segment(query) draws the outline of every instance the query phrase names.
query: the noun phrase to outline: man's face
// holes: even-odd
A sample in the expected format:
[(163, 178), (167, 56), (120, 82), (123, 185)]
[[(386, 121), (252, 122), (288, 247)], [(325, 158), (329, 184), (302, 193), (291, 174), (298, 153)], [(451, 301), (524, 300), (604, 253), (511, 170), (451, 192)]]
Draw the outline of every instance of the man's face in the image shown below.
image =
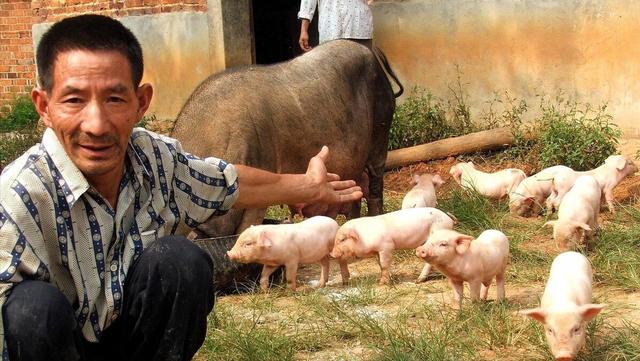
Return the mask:
[(134, 125), (142, 116), (148, 107), (152, 94), (151, 85), (145, 84), (134, 90), (131, 73), (131, 68), (125, 56), (115, 51), (102, 51), (73, 50), (60, 53), (55, 60), (53, 70), (53, 86), (50, 93), (38, 88), (33, 90), (32, 98), (46, 126), (53, 129), (69, 157), (87, 178), (90, 182), (98, 177), (102, 180), (118, 182), (122, 174), (128, 141)]

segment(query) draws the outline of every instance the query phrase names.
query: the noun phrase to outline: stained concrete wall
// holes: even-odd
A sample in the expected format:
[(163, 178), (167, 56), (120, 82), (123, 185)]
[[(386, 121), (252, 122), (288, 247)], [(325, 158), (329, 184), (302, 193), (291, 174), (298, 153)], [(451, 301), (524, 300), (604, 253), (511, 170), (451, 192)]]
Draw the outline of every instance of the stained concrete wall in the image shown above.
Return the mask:
[(640, 2), (631, 0), (593, 0), (589, 1), (547, 0), (446, 0), (418, 0), (396, 1), (383, 0), (373, 3), (375, 41), (385, 52), (406, 88), (415, 85), (427, 87), (438, 96), (447, 96), (447, 85), (455, 81), (457, 63), (471, 100), (472, 109), (477, 114), (493, 96), (493, 92), (507, 90), (514, 96), (525, 99), (534, 108), (540, 103), (535, 94), (555, 95), (560, 88), (569, 96), (573, 96), (579, 101), (597, 105), (607, 101), (615, 122), (625, 131), (625, 136), (640, 137), (640, 67)]

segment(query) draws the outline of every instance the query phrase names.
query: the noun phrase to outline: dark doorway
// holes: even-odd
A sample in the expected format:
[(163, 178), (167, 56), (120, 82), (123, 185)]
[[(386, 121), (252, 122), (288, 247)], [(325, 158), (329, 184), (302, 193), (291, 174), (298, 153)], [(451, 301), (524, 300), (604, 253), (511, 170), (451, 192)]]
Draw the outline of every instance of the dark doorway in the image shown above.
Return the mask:
[[(300, 4), (300, 0), (252, 0), (253, 26), (255, 50), (255, 59), (257, 64), (270, 64), (291, 59), (303, 53), (298, 44), (300, 28), (300, 20), (296, 19)], [(311, 46), (318, 45), (317, 13), (310, 25), (309, 33)]]

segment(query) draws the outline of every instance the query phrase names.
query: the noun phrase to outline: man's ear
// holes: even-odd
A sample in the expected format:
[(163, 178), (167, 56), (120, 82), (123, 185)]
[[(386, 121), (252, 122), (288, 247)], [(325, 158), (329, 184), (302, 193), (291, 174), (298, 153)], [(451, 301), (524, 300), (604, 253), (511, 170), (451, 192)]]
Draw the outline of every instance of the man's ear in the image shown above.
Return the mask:
[(142, 118), (148, 109), (153, 95), (153, 89), (150, 83), (145, 83), (140, 85), (136, 91), (136, 96), (138, 100), (138, 119)]
[(459, 235), (455, 240), (455, 247), (456, 251), (458, 254), (462, 254), (466, 252), (470, 246), (471, 241), (474, 239), (472, 236), (464, 235)]
[(32, 101), (34, 104), (36, 110), (40, 116), (43, 122), (47, 127), (51, 127), (51, 122), (48, 115), (48, 103), (49, 101), (47, 92), (41, 88), (37, 87), (32, 89), (31, 94)]
[(529, 317), (539, 322), (544, 324), (545, 322), (545, 314), (544, 309), (540, 308), (535, 308), (531, 309), (527, 309), (518, 311), (518, 314), (524, 315)]

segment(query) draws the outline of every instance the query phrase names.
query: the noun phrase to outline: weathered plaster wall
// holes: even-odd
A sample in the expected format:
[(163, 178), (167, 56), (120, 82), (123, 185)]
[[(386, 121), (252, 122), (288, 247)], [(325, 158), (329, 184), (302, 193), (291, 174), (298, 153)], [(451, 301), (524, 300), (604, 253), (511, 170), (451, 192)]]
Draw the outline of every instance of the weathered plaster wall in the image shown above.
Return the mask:
[[(154, 94), (149, 113), (163, 119), (174, 118), (182, 105), (196, 86), (210, 74), (221, 69), (214, 69), (210, 61), (210, 46), (208, 28), (208, 21), (206, 13), (185, 12), (125, 17), (118, 19), (135, 34), (143, 48), (145, 71), (142, 82), (152, 83), (154, 90)], [(52, 24), (38, 24), (33, 26), (34, 48), (44, 32)]]
[[(89, 13), (101, 14), (120, 18), (124, 17), (177, 12), (196, 12), (203, 13), (207, 11), (206, 0), (0, 0), (0, 114), (8, 112), (15, 96), (28, 94), (35, 84), (35, 67), (32, 31), (33, 24), (51, 23), (73, 15)], [(219, 0), (223, 1), (235, 1), (233, 0)]]
[[(252, 63), (251, 13), (249, 0), (208, 0), (208, 10), (204, 12), (176, 12), (137, 16), (125, 16), (117, 18), (134, 33), (142, 45), (145, 65), (145, 72), (142, 81), (152, 83), (154, 90), (154, 95), (148, 114), (153, 114), (162, 119), (174, 119), (184, 103), (197, 85), (210, 75), (230, 67)], [(33, 47), (36, 48), (41, 37), (52, 23), (33, 24)]]
[(541, 0), (502, 1), (498, 0), (426, 0), (386, 1), (375, 1), (372, 7), (374, 15), (375, 41), (385, 52), (394, 68), (407, 88), (417, 85), (426, 87), (439, 96), (447, 95), (447, 85), (456, 79), (456, 63), (472, 99), (472, 111), (481, 109), (494, 92), (507, 90), (514, 96), (526, 99), (533, 109), (539, 104), (536, 94), (543, 93), (554, 96), (560, 88), (578, 100), (595, 104), (608, 103), (615, 122), (623, 128), (626, 136), (640, 137), (640, 123), (637, 119), (640, 112), (640, 2), (631, 0), (593, 0), (589, 1)]

